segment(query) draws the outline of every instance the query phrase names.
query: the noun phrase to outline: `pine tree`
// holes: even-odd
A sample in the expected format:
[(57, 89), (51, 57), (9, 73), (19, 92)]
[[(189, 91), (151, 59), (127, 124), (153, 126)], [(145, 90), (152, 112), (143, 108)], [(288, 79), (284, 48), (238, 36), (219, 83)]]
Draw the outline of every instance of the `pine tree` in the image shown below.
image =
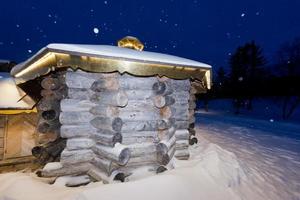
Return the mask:
[(252, 108), (252, 99), (256, 93), (256, 89), (262, 81), (263, 77), (263, 68), (266, 63), (266, 61), (262, 53), (261, 48), (253, 41), (242, 46), (237, 48), (236, 52), (231, 56), (230, 61), (230, 65), (231, 69), (230, 74), (230, 80), (232, 91), (236, 99), (236, 104), (237, 112), (239, 112), (239, 107), (246, 98), (248, 100), (247, 107), (250, 111)]

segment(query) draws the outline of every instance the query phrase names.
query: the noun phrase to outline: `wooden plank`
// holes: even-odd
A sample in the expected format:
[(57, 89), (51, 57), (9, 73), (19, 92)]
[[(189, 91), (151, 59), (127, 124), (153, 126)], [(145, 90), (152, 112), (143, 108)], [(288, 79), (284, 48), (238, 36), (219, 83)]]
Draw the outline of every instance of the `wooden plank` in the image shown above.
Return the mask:
[(5, 129), (4, 128), (0, 128), (0, 138), (3, 138), (4, 137), (4, 133)]
[(0, 148), (0, 160), (4, 159), (3, 158), (4, 150), (3, 148)]
[(35, 124), (31, 123), (36, 120), (35, 119), (31, 119), (32, 117), (36, 118), (37, 116), (36, 115), (32, 115), (27, 117), (27, 115), (12, 115), (8, 117), (7, 131), (7, 135), (5, 139), (6, 140), (5, 149), (5, 158), (14, 158), (23, 156), (27, 156), (31, 155), (31, 150), (35, 145), (35, 132), (36, 128)]
[(0, 148), (4, 148), (4, 138), (0, 138)]
[(4, 127), (5, 125), (5, 116), (1, 115), (3, 116), (0, 116), (0, 128)]

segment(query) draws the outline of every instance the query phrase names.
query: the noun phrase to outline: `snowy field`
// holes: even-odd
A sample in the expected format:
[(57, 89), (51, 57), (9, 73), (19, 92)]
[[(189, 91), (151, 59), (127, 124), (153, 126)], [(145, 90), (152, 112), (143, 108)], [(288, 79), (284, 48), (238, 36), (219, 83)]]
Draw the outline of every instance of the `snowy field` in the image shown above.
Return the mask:
[(61, 186), (65, 179), (61, 179), (53, 185), (47, 184), (45, 180), (38, 178), (33, 174), (27, 173), (10, 173), (0, 175), (0, 200), (33, 200), (38, 199), (49, 200), (55, 199), (92, 200), (96, 199), (109, 200), (117, 199), (140, 200), (156, 199), (171, 200), (204, 200), (208, 199), (213, 200), (300, 200), (300, 124), (267, 120), (258, 117), (236, 116), (223, 112), (217, 111), (203, 112), (201, 110), (197, 112), (197, 135), (199, 143), (190, 147), (191, 157), (188, 161), (174, 160), (175, 169), (153, 176), (135, 175), (130, 182), (105, 185), (101, 183), (92, 183), (84, 187), (68, 188)]
[(279, 122), (271, 122), (267, 120), (249, 118), (226, 115), (213, 112), (206, 113), (204, 112), (197, 112), (198, 129), (197, 134), (201, 138), (219, 146), (223, 149), (233, 153), (236, 157), (246, 175), (245, 182), (240, 184), (236, 189), (241, 199), (249, 199), (253, 194), (259, 197), (251, 199), (265, 199), (300, 200), (300, 124), (296, 124)]

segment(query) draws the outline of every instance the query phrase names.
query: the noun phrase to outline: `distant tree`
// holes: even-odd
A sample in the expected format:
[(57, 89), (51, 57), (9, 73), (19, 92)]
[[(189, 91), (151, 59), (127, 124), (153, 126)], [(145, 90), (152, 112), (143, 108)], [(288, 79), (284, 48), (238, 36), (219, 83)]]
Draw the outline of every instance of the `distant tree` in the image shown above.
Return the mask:
[(216, 79), (216, 83), (219, 85), (223, 85), (225, 83), (226, 79), (226, 73), (223, 67), (221, 67), (217, 70)]
[(230, 61), (230, 69), (231, 67), (230, 76), (230, 85), (232, 89), (233, 94), (236, 98), (234, 102), (236, 109), (236, 113), (239, 113), (239, 109), (243, 101), (247, 100), (247, 107), (250, 111), (252, 108), (252, 99), (256, 93), (256, 89), (259, 85), (262, 80), (264, 75), (263, 70), (266, 63), (266, 59), (264, 57), (262, 53), (262, 49), (253, 41), (237, 48), (236, 52), (231, 56)]
[(282, 112), (282, 118), (286, 119), (290, 118), (300, 103), (300, 65), (300, 38), (297, 38), (292, 41), (284, 43), (280, 48), (278, 52), (278, 61), (277, 68), (281, 79), (283, 84), (285, 85), (284, 89), (285, 91), (285, 95), (283, 103)]

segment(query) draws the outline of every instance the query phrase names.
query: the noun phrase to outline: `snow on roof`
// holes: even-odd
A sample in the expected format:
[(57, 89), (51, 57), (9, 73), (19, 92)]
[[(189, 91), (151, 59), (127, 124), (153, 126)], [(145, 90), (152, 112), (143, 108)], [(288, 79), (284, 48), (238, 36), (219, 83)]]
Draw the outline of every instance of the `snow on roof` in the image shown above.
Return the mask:
[(5, 63), (10, 63), (12, 61), (0, 59), (0, 63), (2, 64), (3, 63), (7, 64)]
[(166, 76), (171, 78), (180, 79), (194, 78), (204, 82), (206, 88), (210, 89), (211, 81), (211, 66), (200, 62), (166, 54), (152, 52), (132, 50), (132, 49), (106, 45), (93, 45), (71, 44), (50, 44), (43, 48), (30, 58), (24, 62), (17, 64), (11, 71), (11, 75), (14, 77), (17, 84), (23, 83), (36, 78), (40, 76), (45, 75), (58, 68), (70, 67), (74, 69), (81, 69), (85, 71), (98, 72), (97, 73), (118, 71), (118, 72), (122, 73), (126, 72), (138, 76), (151, 76), (155, 75)]
[[(34, 101), (30, 98), (19, 88), (16, 85), (13, 78), (11, 77), (9, 73), (0, 73), (0, 110), (23, 109), (22, 110), (32, 109), (34, 105)], [(26, 97), (26, 98), (23, 97), (27, 96)]]
[(139, 61), (148, 62), (162, 63), (172, 65), (179, 65), (188, 66), (196, 68), (211, 68), (211, 66), (197, 61), (192, 60), (166, 54), (152, 52), (144, 51), (138, 51), (131, 49), (125, 48), (121, 48), (116, 46), (102, 45), (93, 45), (71, 44), (49, 44), (46, 48), (59, 51), (79, 53), (100, 56), (116, 58), (122, 58), (126, 59)]

